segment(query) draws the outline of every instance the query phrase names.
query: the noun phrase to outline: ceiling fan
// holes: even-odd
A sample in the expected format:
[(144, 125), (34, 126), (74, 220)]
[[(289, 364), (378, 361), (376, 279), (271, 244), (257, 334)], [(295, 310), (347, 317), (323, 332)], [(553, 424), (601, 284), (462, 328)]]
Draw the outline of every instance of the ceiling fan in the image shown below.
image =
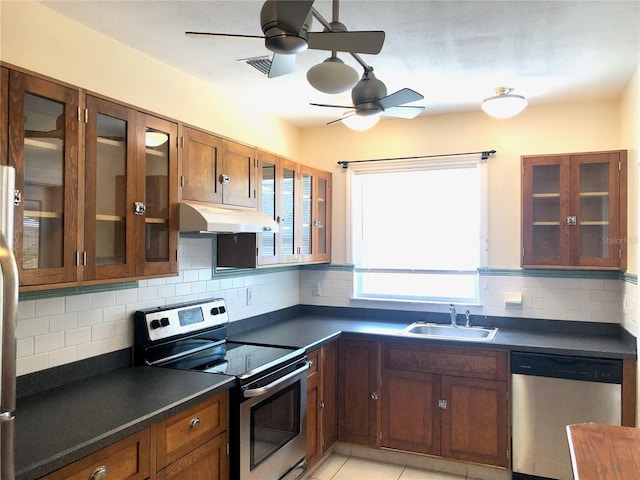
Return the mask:
[[(232, 37), (264, 39), (266, 48), (274, 53), (268, 75), (271, 78), (293, 72), (295, 68), (295, 55), (307, 49), (324, 50), (335, 52), (339, 51), (353, 53), (378, 54), (382, 48), (385, 36), (385, 31), (359, 31), (349, 32), (344, 25), (336, 21), (329, 23), (313, 8), (313, 0), (266, 0), (262, 7), (260, 15), (261, 27), (265, 36), (187, 31), (185, 34), (190, 37)], [(323, 32), (309, 32), (313, 16), (325, 27)], [(337, 7), (338, 0), (334, 0), (334, 11)]]
[(310, 103), (315, 106), (347, 109), (353, 111), (340, 118), (327, 123), (327, 125), (338, 122), (355, 115), (366, 117), (380, 114), (398, 118), (412, 119), (419, 115), (425, 108), (424, 106), (409, 106), (404, 104), (420, 100), (425, 97), (409, 88), (404, 88), (387, 96), (387, 89), (383, 82), (377, 79), (373, 73), (373, 68), (365, 64), (357, 55), (352, 55), (366, 67), (361, 79), (352, 90), (351, 94), (353, 106)]

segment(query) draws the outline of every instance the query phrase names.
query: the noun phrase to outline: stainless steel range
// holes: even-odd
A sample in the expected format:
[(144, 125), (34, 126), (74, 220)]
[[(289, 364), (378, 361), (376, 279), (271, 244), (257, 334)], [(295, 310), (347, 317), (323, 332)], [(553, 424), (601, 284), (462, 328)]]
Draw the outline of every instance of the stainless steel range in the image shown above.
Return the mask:
[(209, 300), (138, 311), (135, 315), (135, 336), (134, 363), (162, 367), (231, 375), (236, 378), (236, 386), (231, 393), (230, 464), (231, 478), (243, 480), (293, 480), (301, 477), (306, 469), (306, 373), (308, 365), (304, 349), (280, 346), (276, 347), (227, 341), (228, 313), (223, 299)]

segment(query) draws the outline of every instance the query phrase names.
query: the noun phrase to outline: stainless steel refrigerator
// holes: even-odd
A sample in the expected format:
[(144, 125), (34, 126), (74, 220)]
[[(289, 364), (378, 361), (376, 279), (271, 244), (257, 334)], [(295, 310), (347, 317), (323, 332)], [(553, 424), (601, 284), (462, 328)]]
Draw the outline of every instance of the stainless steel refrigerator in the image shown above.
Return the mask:
[(2, 306), (0, 313), (0, 460), (0, 480), (15, 480), (15, 454), (14, 450), (15, 438), (16, 377), (16, 319), (18, 296), (18, 272), (13, 250), (13, 238), (15, 170), (11, 167), (5, 166), (0, 166), (0, 299)]

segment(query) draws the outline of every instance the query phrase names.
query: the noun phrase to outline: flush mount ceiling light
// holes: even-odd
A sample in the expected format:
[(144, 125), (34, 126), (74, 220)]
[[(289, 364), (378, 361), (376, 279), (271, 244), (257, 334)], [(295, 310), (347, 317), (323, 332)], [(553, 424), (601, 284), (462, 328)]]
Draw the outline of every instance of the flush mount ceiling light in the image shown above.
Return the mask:
[(367, 115), (363, 115), (355, 114), (352, 112), (346, 112), (341, 120), (344, 125), (353, 130), (362, 131), (369, 129), (376, 125), (380, 119), (380, 113), (376, 113)]
[(496, 118), (509, 118), (521, 113), (528, 104), (528, 103), (524, 96), (512, 94), (513, 88), (503, 87), (499, 87), (495, 89), (496, 95), (485, 99), (482, 103), (481, 108), (488, 114)]
[(353, 88), (359, 82), (359, 75), (357, 71), (346, 64), (336, 56), (332, 55), (321, 63), (314, 66), (307, 71), (307, 81), (316, 89), (324, 93), (331, 94), (336, 94), (345, 92)]

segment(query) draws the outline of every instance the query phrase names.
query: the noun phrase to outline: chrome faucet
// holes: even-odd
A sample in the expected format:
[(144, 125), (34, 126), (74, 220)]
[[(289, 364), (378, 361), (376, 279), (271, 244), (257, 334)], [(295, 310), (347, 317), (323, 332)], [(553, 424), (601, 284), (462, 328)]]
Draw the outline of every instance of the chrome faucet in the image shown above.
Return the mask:
[(465, 324), (466, 327), (470, 327), (470, 311), (467, 309), (465, 312), (466, 323)]
[(452, 304), (450, 304), (449, 310), (450, 308), (451, 325), (453, 326), (457, 326), (457, 316), (455, 306)]

